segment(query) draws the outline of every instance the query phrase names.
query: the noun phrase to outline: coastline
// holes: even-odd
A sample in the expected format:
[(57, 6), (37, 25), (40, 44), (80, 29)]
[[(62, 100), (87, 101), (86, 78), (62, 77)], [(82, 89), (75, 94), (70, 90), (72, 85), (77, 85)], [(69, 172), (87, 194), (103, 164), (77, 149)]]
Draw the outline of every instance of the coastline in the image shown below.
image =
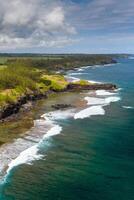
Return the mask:
[(50, 90), (47, 92), (43, 94), (39, 93), (40, 94), (27, 95), (22, 97), (15, 103), (10, 104), (0, 112), (0, 122), (2, 122), (6, 120), (10, 120), (10, 117), (16, 114), (20, 111), (21, 107), (24, 111), (30, 110), (32, 106), (32, 102), (42, 99), (49, 98), (49, 95), (53, 93), (74, 92), (81, 92), (87, 90), (87, 91), (104, 90), (113, 90), (117, 89), (117, 86), (115, 84), (111, 84), (107, 83), (103, 84), (94, 83), (90, 85), (84, 85), (72, 83), (69, 83), (66, 89), (64, 90), (58, 91)]
[[(42, 155), (38, 155), (38, 146), (34, 145), (38, 143), (39, 145), (46, 139), (46, 135), (51, 138), (54, 135), (56, 130), (58, 135), (63, 130), (58, 124), (57, 120), (69, 118), (73, 118), (74, 120), (92, 116), (93, 115), (104, 115), (105, 113), (103, 106), (107, 106), (112, 102), (118, 101), (120, 99), (114, 97), (110, 99), (109, 96), (114, 96), (114, 89), (116, 92), (117, 86), (113, 84), (106, 84), (95, 82), (90, 85), (81, 85), (78, 80), (77, 84), (74, 83), (74, 81), (70, 82), (65, 90), (58, 91), (50, 90), (43, 94), (29, 96), (22, 99), (21, 104), (17, 105), (18, 110), (16, 110), (16, 105), (13, 106), (15, 110), (15, 114), (9, 116), (9, 118), (5, 118), (5, 122), (7, 120), (14, 119), (22, 108), (24, 105), (24, 110), (26, 111), (32, 108), (32, 106), (25, 106), (30, 102), (35, 102), (41, 99), (45, 99), (49, 101), (49, 97), (53, 94), (62, 94), (60, 95), (68, 93), (71, 94), (83, 95), (81, 100), (76, 99), (75, 106), (70, 109), (50, 111), (44, 114), (34, 121), (34, 126), (23, 136), (11, 142), (3, 144), (0, 149), (1, 153), (0, 152), (1, 157), (0, 160), (2, 161), (4, 160), (3, 164), (1, 177), (3, 178), (3, 173), (5, 175), (9, 173), (12, 168), (11, 166), (16, 166), (16, 158), (17, 160), (19, 155), (19, 164), (17, 165), (23, 164), (20, 157), (23, 157), (27, 164), (30, 164), (33, 160), (42, 158)], [(97, 103), (95, 98), (98, 94), (99, 99), (101, 96), (105, 99), (101, 103), (101, 98)], [(90, 96), (90, 100), (85, 97)], [(7, 155), (7, 151), (9, 151), (9, 155)], [(87, 114), (88, 111), (91, 114)], [(30, 160), (26, 160), (30, 158)], [(59, 101), (56, 102), (59, 103)], [(66, 102), (69, 103), (71, 102)], [(92, 108), (87, 108), (90, 107)]]
[[(49, 98), (49, 95), (53, 93), (74, 92), (79, 92), (87, 90), (91, 91), (94, 90), (112, 90), (110, 91), (117, 89), (117, 87), (115, 84), (109, 83), (101, 83), (93, 81), (87, 81), (91, 84), (89, 85), (79, 84), (75, 84), (75, 82), (79, 82), (80, 80), (76, 78), (71, 77), (67, 77), (67, 75), (64, 76), (64, 77), (67, 83), (67, 84), (64, 88), (60, 89), (51, 89), (51, 87), (48, 91), (44, 92), (41, 92), (37, 91), (30, 93), (32, 94), (27, 94), (20, 97), (17, 101), (18, 102), (11, 103), (4, 107), (0, 110), (0, 123), (5, 121), (9, 121), (14, 118), (16, 117), (16, 116), (19, 112), (21, 110), (24, 112), (28, 111), (33, 107), (33, 103), (38, 100), (43, 99)], [(81, 67), (72, 69), (75, 70), (80, 71), (90, 66), (83, 66)], [(107, 63), (109, 64), (105, 64), (103, 65), (107, 67), (111, 64), (112, 65), (113, 63)], [(91, 67), (93, 67), (92, 65)]]
[[(2, 163), (1, 168), (1, 177), (3, 181), (6, 181), (7, 176), (13, 168), (22, 164), (31, 164), (35, 160), (41, 159), (45, 159), (45, 155), (40, 154), (40, 147), (45, 144), (48, 149), (51, 144), (51, 139), (49, 143), (49, 138), (53, 137), (53, 136), (62, 133), (62, 126), (58, 122), (64, 120), (68, 119), (72, 119), (74, 120), (81, 119), (96, 115), (104, 115), (105, 111), (104, 107), (110, 105), (111, 102), (119, 101), (119, 98), (114, 95), (117, 95), (116, 91), (112, 93), (108, 91), (102, 90), (97, 91), (85, 91), (85, 93), (76, 93), (76, 96), (71, 98), (73, 100), (70, 100), (70, 95), (75, 93), (68, 93), (70, 102), (66, 99), (65, 103), (67, 102), (74, 106), (68, 109), (63, 109), (57, 110), (53, 109), (40, 115), (41, 116), (34, 121), (34, 126), (28, 131), (23, 135), (19, 137), (11, 142), (3, 144), (0, 148), (0, 159)], [(61, 101), (65, 99), (63, 94), (60, 98), (62, 99), (58, 98), (53, 102), (58, 103), (60, 99)], [(48, 102), (50, 101), (46, 99)]]

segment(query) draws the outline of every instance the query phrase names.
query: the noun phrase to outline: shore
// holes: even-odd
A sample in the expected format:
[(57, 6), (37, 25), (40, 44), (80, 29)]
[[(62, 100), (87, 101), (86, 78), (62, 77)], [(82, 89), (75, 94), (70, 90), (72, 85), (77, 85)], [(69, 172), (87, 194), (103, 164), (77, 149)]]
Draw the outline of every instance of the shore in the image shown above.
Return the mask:
[(84, 83), (84, 84), (80, 81), (76, 82), (72, 82), (74, 83), (68, 82), (68, 83), (66, 88), (59, 90), (58, 91), (53, 89), (51, 90), (49, 90), (43, 94), (44, 93), (37, 93), (30, 95), (29, 94), (21, 97), (18, 99), (16, 103), (12, 103), (7, 106), (8, 107), (3, 108), (0, 112), (0, 122), (1, 122), (12, 119), (12, 118), (16, 117), (16, 115), (20, 110), (27, 111), (32, 108), (32, 103), (35, 101), (42, 99), (49, 98), (49, 95), (53, 93), (74, 92), (81, 92), (87, 90), (87, 91), (104, 90), (112, 90), (110, 91), (117, 89), (117, 86), (114, 84), (104, 83), (106, 84), (100, 83), (101, 84), (95, 83), (89, 84), (85, 82)]
[[(60, 84), (56, 87), (50, 87), (47, 91), (43, 93), (41, 92), (25, 95), (19, 98), (17, 102), (11, 103), (1, 111), (1, 122), (7, 122), (16, 119), (20, 112), (22, 112), (22, 115), (26, 115), (26, 111), (31, 111), (35, 103), (39, 100), (47, 101), (49, 106), (47, 113), (46, 110), (44, 115), (42, 111), (40, 116), (35, 121), (34, 119), (34, 124), (30, 130), (30, 131), (23, 133), (16, 140), (6, 143), (2, 143), (0, 150), (0, 159), (3, 164), (1, 166), (1, 175), (3, 178), (3, 174), (7, 174), (14, 166), (19, 165), (24, 163), (28, 163), (35, 159), (40, 159), (42, 155), (38, 155), (38, 145), (33, 145), (38, 143), (40, 144), (44, 137), (50, 137), (54, 134), (59, 134), (62, 129), (57, 123), (57, 119), (72, 118), (77, 119), (81, 118), (90, 117), (90, 115), (103, 115), (105, 111), (101, 105), (100, 106), (96, 105), (102, 103), (100, 104), (106, 105), (119, 99), (110, 99), (105, 102), (105, 98), (101, 103), (99, 98), (99, 100), (97, 103), (96, 95), (100, 95), (101, 92), (107, 96), (112, 95), (112, 92), (118, 88), (115, 84), (103, 83), (99, 83), (87, 81), (83, 80), (69, 81), (65, 78), (61, 77), (60, 75), (56, 76), (54, 75), (56, 78), (56, 83)], [(62, 108), (59, 110), (55, 109), (55, 105), (62, 105), (64, 108), (64, 103), (72, 106), (66, 109)], [(51, 96), (53, 95), (57, 96), (55, 101), (53, 103)], [(48, 77), (52, 79), (53, 76), (46, 76), (48, 82)], [(59, 86), (62, 82), (62, 88), (59, 89)], [(92, 108), (88, 108), (89, 103)], [(88, 99), (85, 98), (89, 96), (91, 97)], [(67, 94), (68, 98), (64, 98)], [(60, 99), (58, 96), (61, 96)], [(100, 94), (98, 93), (100, 90)], [(28, 159), (32, 159), (29, 161)], [(58, 83), (57, 78), (58, 77)]]
[(70, 92), (78, 92), (86, 90), (90, 90), (105, 89), (112, 90), (117, 87), (113, 84), (103, 84), (99, 83), (99, 84), (82, 80), (70, 82), (65, 78), (67, 77), (62, 74), (66, 75), (68, 70), (83, 70), (84, 68), (96, 66), (96, 67), (101, 66), (109, 66), (109, 64), (113, 64), (117, 63), (113, 56), (107, 55), (81, 55), (61, 55), (55, 57), (47, 57), (43, 58), (38, 56), (26, 58), (27, 57), (20, 57), (6, 58), (4, 64), (3, 62), (4, 68), (1, 67), (0, 76), (0, 122), (11, 119), (21, 110), (25, 111), (29, 110), (32, 106), (33, 102), (34, 102), (40, 99), (44, 99), (48, 97), (51, 93)]
[[(105, 90), (90, 91), (86, 90), (82, 93), (76, 92), (67, 92), (56, 94), (55, 92), (55, 98), (53, 95), (47, 99), (44, 100), (44, 104), (40, 107), (40, 111), (38, 117), (34, 120), (34, 124), (30, 130), (26, 132), (21, 134), (18, 138), (10, 142), (3, 144), (0, 149), (0, 159), (2, 164), (0, 168), (1, 174), (1, 178), (4, 175), (9, 173), (12, 168), (21, 164), (27, 163), (28, 164), (37, 159), (37, 160), (43, 157), (38, 153), (40, 144), (45, 141), (45, 139), (49, 138), (56, 134), (60, 134), (62, 128), (60, 124), (59, 125), (59, 120), (63, 120), (71, 118), (75, 120), (77, 119), (81, 119), (95, 115), (104, 115), (105, 112), (103, 106), (109, 105), (112, 102), (118, 101), (118, 98), (113, 96), (117, 93), (113, 93)], [(61, 103), (65, 105), (69, 104), (72, 107), (67, 108), (57, 109), (52, 106)]]
[[(82, 71), (83, 74), (73, 75), (73, 71), (66, 74), (74, 79), (82, 79), (91, 80), (102, 83), (112, 82), (118, 85), (119, 89), (110, 91), (106, 90), (89, 91), (85, 90), (81, 92), (74, 92), (52, 93), (49, 98), (38, 100), (33, 102), (33, 107), (26, 113), (19, 112), (15, 120), (8, 122), (1, 123), (0, 128), (0, 141), (4, 143), (0, 148), (1, 161), (0, 162), (3, 167), (4, 171), (1, 175), (0, 193), (4, 200), (10, 197), (17, 199), (22, 199), (25, 197), (32, 199), (36, 198), (37, 194), (39, 199), (67, 198), (68, 199), (96, 199), (118, 199), (118, 197), (132, 199), (133, 197), (133, 151), (133, 131), (134, 126), (132, 122), (134, 117), (134, 110), (129, 108), (134, 108), (133, 79), (134, 61), (130, 60), (121, 60), (119, 64), (106, 67), (88, 68)], [(51, 106), (58, 104), (70, 104), (72, 107), (60, 109)], [(48, 127), (46, 117), (55, 123), (55, 127)], [(125, 187), (125, 194), (123, 192)]]

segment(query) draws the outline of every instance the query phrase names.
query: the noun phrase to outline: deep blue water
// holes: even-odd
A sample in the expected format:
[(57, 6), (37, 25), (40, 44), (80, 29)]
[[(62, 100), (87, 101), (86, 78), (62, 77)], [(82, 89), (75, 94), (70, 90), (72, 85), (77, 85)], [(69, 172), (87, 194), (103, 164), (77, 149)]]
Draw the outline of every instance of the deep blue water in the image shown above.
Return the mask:
[(75, 75), (75, 77), (99, 81), (116, 83), (122, 90), (119, 91), (120, 101), (113, 103), (105, 108), (106, 112), (104, 116), (93, 116), (89, 118), (74, 120), (72, 119), (62, 120), (58, 123), (63, 127), (62, 133), (49, 139), (51, 144), (50, 146), (45, 142), (41, 152), (47, 155), (44, 159), (36, 160), (30, 165), (24, 164), (13, 169), (8, 177), (6, 182), (1, 186), (1, 191), (0, 200), (77, 200), (120, 200), (134, 200), (134, 109), (127, 109), (122, 106), (129, 106), (134, 107), (134, 60), (124, 59), (120, 59), (118, 64), (112, 65), (108, 67), (98, 67), (85, 69), (82, 74)]

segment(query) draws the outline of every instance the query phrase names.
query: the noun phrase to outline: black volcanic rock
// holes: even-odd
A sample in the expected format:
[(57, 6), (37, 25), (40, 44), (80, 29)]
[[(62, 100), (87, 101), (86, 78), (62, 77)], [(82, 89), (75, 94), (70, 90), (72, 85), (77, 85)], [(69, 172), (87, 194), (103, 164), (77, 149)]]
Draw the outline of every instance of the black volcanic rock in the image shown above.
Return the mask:
[(72, 107), (72, 105), (70, 104), (56, 104), (51, 106), (53, 107), (51, 108), (58, 109), (56, 110), (60, 109), (64, 109)]
[(99, 83), (94, 84), (84, 85), (78, 84), (70, 83), (67, 88), (68, 91), (72, 91), (87, 90), (112, 90), (117, 89), (117, 86), (114, 84), (109, 83), (103, 84), (97, 84)]

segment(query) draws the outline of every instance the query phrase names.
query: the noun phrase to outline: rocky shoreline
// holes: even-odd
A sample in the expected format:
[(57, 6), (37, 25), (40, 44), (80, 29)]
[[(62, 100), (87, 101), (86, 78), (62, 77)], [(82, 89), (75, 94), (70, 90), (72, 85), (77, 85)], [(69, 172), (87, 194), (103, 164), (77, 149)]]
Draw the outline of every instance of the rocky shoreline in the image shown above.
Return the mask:
[(117, 89), (117, 86), (115, 84), (107, 83), (97, 83), (89, 85), (84, 85), (72, 83), (70, 83), (69, 85), (68, 83), (67, 90), (70, 91), (74, 91), (89, 90), (113, 90)]
[[(16, 103), (12, 103), (8, 105), (2, 109), (0, 111), (0, 122), (2, 122), (10, 120), (12, 117), (13, 119), (15, 115), (19, 113), (20, 110), (27, 111), (29, 111), (32, 107), (32, 103), (38, 100), (48, 98), (50, 94), (54, 93), (69, 92), (79, 92), (87, 90), (93, 91), (91, 90), (113, 90), (117, 89), (117, 86), (114, 84), (105, 83), (101, 84), (102, 83), (98, 84), (98, 83), (86, 85), (77, 84), (73, 83), (69, 83), (66, 88), (66, 89), (58, 91), (54, 90), (50, 90), (44, 93), (45, 94), (40, 93), (36, 93), (23, 96), (21, 98), (20, 97)], [(56, 108), (62, 107), (61, 104), (60, 104), (55, 107)]]

